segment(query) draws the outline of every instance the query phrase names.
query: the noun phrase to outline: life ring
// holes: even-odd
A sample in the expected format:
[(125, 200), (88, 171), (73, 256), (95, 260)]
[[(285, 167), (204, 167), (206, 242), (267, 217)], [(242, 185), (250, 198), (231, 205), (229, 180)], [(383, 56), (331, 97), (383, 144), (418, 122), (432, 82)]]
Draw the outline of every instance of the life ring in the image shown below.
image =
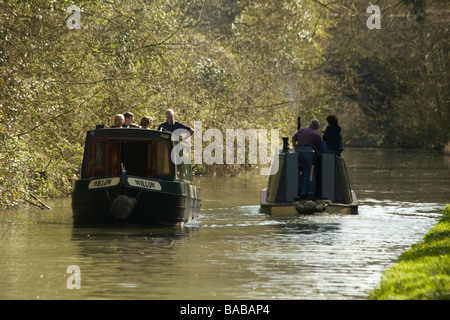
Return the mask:
[(133, 197), (130, 197), (126, 195), (119, 195), (111, 204), (111, 212), (114, 217), (119, 220), (123, 220), (125, 219), (132, 214), (134, 207), (137, 203), (137, 199)]
[(294, 202), (294, 206), (299, 214), (303, 214), (307, 215), (309, 214), (313, 214), (317, 212), (323, 212), (325, 209), (328, 203), (331, 203), (331, 201), (326, 201), (316, 202), (309, 200), (308, 201), (300, 202)]

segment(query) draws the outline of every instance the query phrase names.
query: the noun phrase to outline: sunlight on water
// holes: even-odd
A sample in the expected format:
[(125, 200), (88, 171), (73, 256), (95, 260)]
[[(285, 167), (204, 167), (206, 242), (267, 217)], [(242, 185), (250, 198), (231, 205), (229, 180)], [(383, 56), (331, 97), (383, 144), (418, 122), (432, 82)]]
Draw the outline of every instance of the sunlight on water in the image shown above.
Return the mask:
[[(249, 299), (344, 299), (349, 298), (364, 299), (369, 291), (378, 283), (382, 271), (393, 262), (398, 255), (413, 242), (421, 239), (425, 230), (433, 225), (442, 206), (434, 205), (438, 212), (423, 216), (423, 208), (430, 208), (433, 204), (423, 204), (417, 210), (410, 208), (406, 219), (401, 211), (399, 216), (396, 208), (404, 210), (405, 203), (390, 203), (388, 208), (379, 205), (361, 205), (359, 216), (349, 216), (318, 214), (311, 216), (276, 219), (260, 214), (258, 206), (243, 206), (228, 214), (221, 212), (211, 214), (195, 223), (205, 233), (214, 233), (213, 229), (219, 227), (228, 229), (223, 238), (212, 240), (209, 245), (213, 251), (228, 253), (227, 258), (231, 260), (228, 265), (239, 265), (239, 271), (234, 271), (233, 279), (240, 278), (240, 284), (234, 288), (233, 296), (237, 298)], [(214, 215), (222, 216), (223, 224), (209, 224), (209, 220), (215, 220)], [(246, 276), (237, 277), (241, 274)]]
[[(202, 187), (203, 198), (201, 216), (183, 228), (122, 227), (102, 228), (73, 228), (71, 218), (70, 198), (51, 202), (52, 211), (43, 211), (32, 208), (2, 212), (0, 220), (0, 299), (336, 299), (365, 299), (370, 291), (378, 284), (383, 271), (395, 262), (398, 256), (412, 244), (420, 241), (425, 233), (435, 224), (448, 200), (448, 171), (439, 155), (429, 161), (428, 168), (435, 178), (433, 189), (428, 186), (426, 192), (414, 193), (415, 186), (429, 183), (429, 174), (419, 172), (409, 156), (408, 166), (401, 166), (403, 157), (356, 150), (346, 156), (352, 185), (360, 201), (359, 216), (321, 214), (275, 218), (259, 212), (259, 190), (267, 185), (266, 177), (247, 175), (234, 178), (200, 177), (198, 182)], [(80, 267), (81, 289), (68, 289), (67, 284), (71, 277), (66, 268), (73, 265)], [(403, 177), (414, 178), (415, 184), (396, 183), (391, 180), (400, 167)], [(382, 161), (372, 162), (375, 157), (389, 160), (387, 165)], [(384, 165), (389, 166), (387, 170), (380, 170)]]

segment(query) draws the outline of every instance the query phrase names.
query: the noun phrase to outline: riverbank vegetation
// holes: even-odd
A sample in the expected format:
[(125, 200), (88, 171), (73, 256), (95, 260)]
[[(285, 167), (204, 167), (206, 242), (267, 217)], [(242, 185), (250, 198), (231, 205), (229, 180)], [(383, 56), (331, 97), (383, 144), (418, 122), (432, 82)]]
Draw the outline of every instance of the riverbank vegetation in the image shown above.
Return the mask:
[(407, 251), (400, 256), (397, 263), (385, 272), (384, 277), (379, 287), (370, 294), (369, 299), (378, 300), (450, 300), (450, 205), (447, 205), (439, 222), (429, 231), (421, 242), (414, 245)]
[[(366, 23), (372, 13), (366, 13), (371, 1), (339, 0), (260, 0), (131, 0), (127, 1), (83, 0), (0, 0), (0, 206), (4, 208), (45, 197), (69, 192), (72, 182), (79, 174), (85, 132), (99, 124), (111, 125), (114, 114), (131, 110), (139, 120), (142, 115), (151, 115), (157, 123), (164, 122), (164, 109), (171, 108), (177, 112), (177, 120), (192, 126), (194, 121), (202, 121), (203, 129), (280, 129), (280, 136), (291, 137), (296, 130), (296, 118), (301, 115), (305, 126), (313, 116), (324, 124), (327, 114), (337, 113), (344, 131), (345, 144), (354, 146), (415, 148), (443, 150), (450, 140), (449, 76), (449, 9), (445, 0), (417, 0), (377, 1), (381, 14), (381, 29), (369, 29)], [(224, 167), (202, 165), (196, 167), (197, 172), (225, 171)], [(79, 16), (67, 8), (72, 5), (80, 8)]]

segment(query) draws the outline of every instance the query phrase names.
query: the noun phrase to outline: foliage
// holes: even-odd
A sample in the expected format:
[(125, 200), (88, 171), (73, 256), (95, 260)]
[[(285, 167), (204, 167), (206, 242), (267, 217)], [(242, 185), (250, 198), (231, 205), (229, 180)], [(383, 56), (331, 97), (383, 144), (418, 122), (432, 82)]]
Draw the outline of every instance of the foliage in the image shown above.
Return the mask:
[(450, 205), (447, 205), (439, 222), (424, 238), (420, 243), (414, 245), (399, 257), (399, 262), (391, 268), (385, 272), (384, 278), (381, 283), (380, 288), (375, 289), (370, 295), (369, 299), (410, 300), (421, 300), (425, 299), (436, 300), (446, 300), (450, 299), (450, 221)]
[[(333, 40), (325, 43), (328, 62), (325, 68), (327, 74), (342, 87), (331, 97), (343, 106), (346, 115), (342, 120), (358, 125), (358, 132), (352, 134), (352, 143), (366, 146), (369, 142), (372, 146), (435, 149), (442, 149), (450, 138), (449, 77), (450, 66), (448, 56), (449, 50), (448, 5), (445, 1), (407, 0), (394, 2), (390, 1), (377, 1), (381, 11), (381, 29), (370, 30), (364, 25), (368, 16), (366, 12), (367, 4), (349, 0), (335, 2), (329, 1), (328, 8), (336, 13), (336, 27), (330, 30)], [(353, 117), (356, 105), (362, 113), (358, 118)]]

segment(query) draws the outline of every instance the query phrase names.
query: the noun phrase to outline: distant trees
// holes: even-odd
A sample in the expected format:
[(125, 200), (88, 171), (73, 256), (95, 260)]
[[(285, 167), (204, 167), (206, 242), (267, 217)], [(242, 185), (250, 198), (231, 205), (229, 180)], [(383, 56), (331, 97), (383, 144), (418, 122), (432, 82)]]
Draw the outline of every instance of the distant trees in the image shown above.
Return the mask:
[[(381, 8), (381, 29), (368, 30), (365, 23), (368, 16), (366, 12), (367, 3), (359, 1), (345, 1), (329, 2), (327, 8), (336, 14), (336, 25), (330, 31), (333, 41), (325, 41), (327, 61), (326, 73), (342, 87), (329, 95), (348, 110), (347, 122), (355, 122), (356, 131), (351, 132), (351, 142), (360, 145), (373, 145), (383, 147), (392, 147), (440, 149), (450, 140), (449, 76), (449, 5), (444, 1), (426, 1), (400, 0), (395, 2), (389, 1), (378, 1), (377, 5)], [(361, 113), (359, 117), (355, 117), (355, 105)]]

